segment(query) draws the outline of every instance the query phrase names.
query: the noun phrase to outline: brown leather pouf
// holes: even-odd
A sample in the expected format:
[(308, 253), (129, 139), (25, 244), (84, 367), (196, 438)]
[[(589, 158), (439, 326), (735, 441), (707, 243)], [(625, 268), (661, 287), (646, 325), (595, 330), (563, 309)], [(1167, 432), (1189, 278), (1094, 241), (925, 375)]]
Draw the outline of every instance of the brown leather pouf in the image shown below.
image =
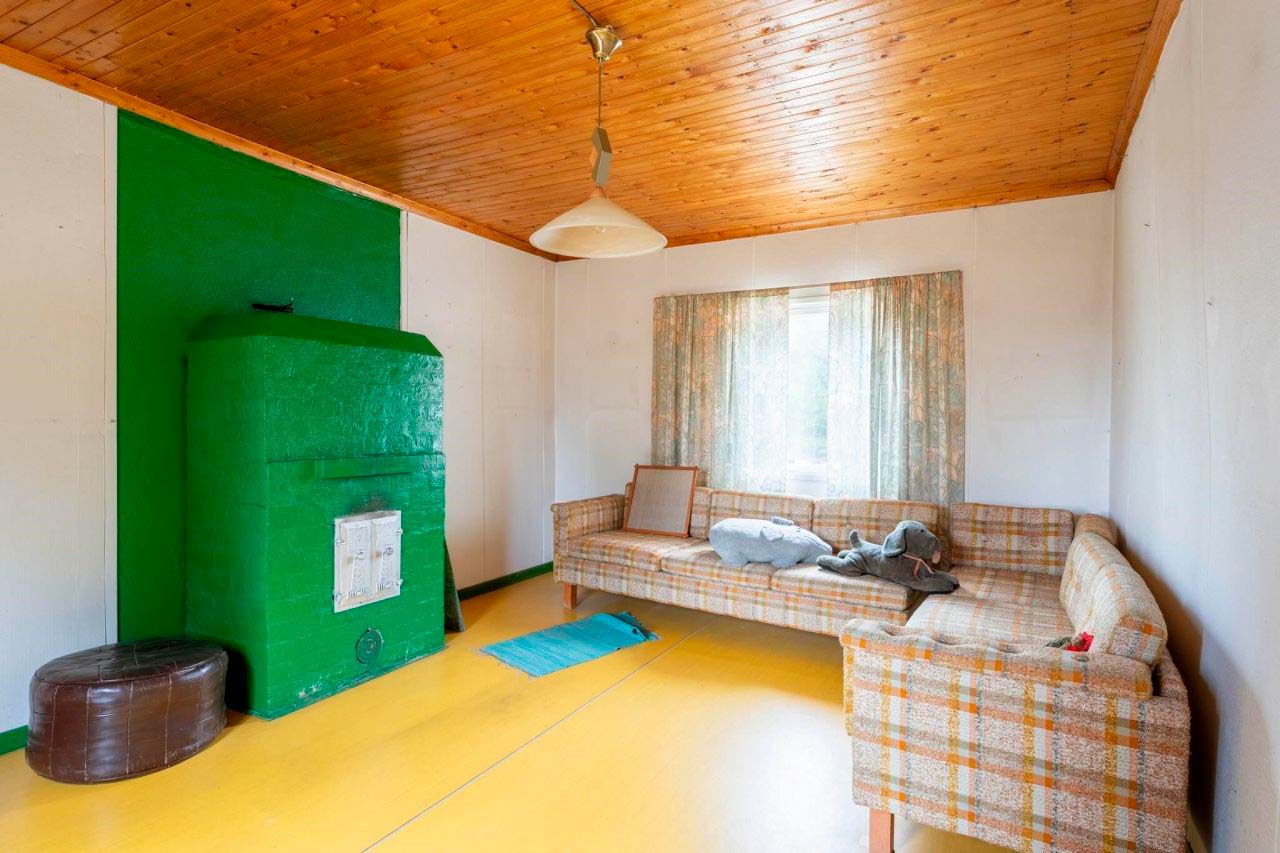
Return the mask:
[(36, 773), (58, 781), (84, 783), (117, 780), (144, 774), (182, 761), (210, 744), (225, 725), (224, 689), (229, 656), (218, 646), (184, 640), (152, 640), (137, 643), (106, 645), (60, 657), (38, 668), (31, 682), (31, 712), (26, 754), (27, 763)]

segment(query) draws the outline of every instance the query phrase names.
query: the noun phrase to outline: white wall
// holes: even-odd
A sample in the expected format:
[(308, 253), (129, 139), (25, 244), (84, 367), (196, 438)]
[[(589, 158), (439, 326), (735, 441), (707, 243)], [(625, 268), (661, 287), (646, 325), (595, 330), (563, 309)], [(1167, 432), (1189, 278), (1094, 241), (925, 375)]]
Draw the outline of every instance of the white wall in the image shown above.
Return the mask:
[(1108, 445), (1111, 329), (1112, 193), (1096, 194), (919, 216), (677, 248), (630, 260), (562, 262), (556, 265), (556, 498), (563, 500), (619, 491), (635, 463), (650, 459), (651, 300), (657, 295), (826, 283), (890, 275), (957, 269), (963, 270), (967, 350), (967, 498), (972, 500), (1106, 512), (1108, 505)]
[(1280, 25), (1274, 0), (1184, 1), (1121, 170), (1116, 192), (1114, 419), (1111, 474), (1112, 504), (1128, 553), (1155, 591), (1170, 624), (1172, 652), (1191, 689), (1193, 718), (1192, 807), (1199, 834), (1217, 851), (1280, 850), (1280, 681), (1280, 645), (1275, 639), (1280, 622), (1280, 359)]
[(552, 501), (554, 457), (552, 406), (553, 266), (550, 262), (410, 213), (403, 248), (403, 327), (429, 337), (445, 355), (446, 534), (458, 586), (462, 587), (538, 565), (551, 559), (550, 505)]
[(105, 132), (115, 113), (99, 102), (0, 65), (0, 344), (0, 577), (7, 593), (0, 597), (0, 618), (4, 639), (0, 654), (0, 732), (27, 724), (28, 682), (36, 667), (52, 657), (107, 641), (114, 622), (115, 600), (107, 595), (107, 388), (110, 362), (106, 359), (108, 302), (107, 262), (108, 184), (115, 163), (107, 161)]
[[(27, 723), (27, 684), (36, 666), (59, 654), (115, 640), (115, 308), (114, 304), (115, 108), (0, 65), (0, 435), (0, 580), (11, 593), (0, 598), (0, 732)], [(554, 463), (552, 385), (554, 271), (550, 262), (421, 218), (407, 216), (403, 244), (402, 325), (428, 335), (446, 355), (447, 526), (457, 583), (463, 587), (550, 560), (550, 516)]]

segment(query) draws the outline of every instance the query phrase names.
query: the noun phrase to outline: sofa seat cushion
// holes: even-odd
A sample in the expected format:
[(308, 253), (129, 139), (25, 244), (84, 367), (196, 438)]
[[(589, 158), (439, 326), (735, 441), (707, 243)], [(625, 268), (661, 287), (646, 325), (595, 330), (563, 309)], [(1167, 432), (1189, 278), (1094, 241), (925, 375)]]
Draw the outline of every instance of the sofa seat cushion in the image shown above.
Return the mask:
[(751, 563), (744, 566), (734, 566), (724, 563), (709, 542), (702, 541), (665, 554), (660, 561), (660, 570), (676, 575), (769, 589), (771, 576), (776, 570), (771, 564)]
[(739, 584), (732, 584), (674, 574), (663, 571), (654, 572), (610, 564), (583, 561), (572, 557), (563, 557), (555, 562), (554, 577), (559, 582), (582, 584), (594, 589), (737, 617), (836, 636), (850, 619), (870, 619), (895, 625), (905, 624), (907, 612), (872, 608), (815, 598), (795, 596), (770, 589)]
[(927, 596), (907, 622), (909, 627), (926, 629), (930, 632), (952, 636), (971, 636), (999, 642), (1037, 644), (1072, 635), (1074, 628), (1065, 610), (1058, 604), (1019, 604), (992, 598), (978, 598), (966, 593), (962, 583), (962, 587), (952, 594)]
[(960, 582), (961, 586), (957, 593), (980, 600), (1035, 607), (1056, 607), (1060, 602), (1060, 592), (1061, 578), (1055, 575), (997, 569), (958, 566), (952, 568), (952, 573)]
[(1067, 554), (1074, 532), (1073, 514), (1066, 510), (1029, 508), (969, 503), (961, 503), (951, 507), (948, 534), (951, 564), (986, 568), (1016, 570), (1054, 575), (1063, 574)]
[(868, 575), (849, 577), (825, 570), (813, 564), (802, 564), (773, 571), (771, 585), (775, 590), (810, 597), (899, 611), (905, 610), (910, 606), (914, 593), (905, 587), (887, 580)]
[(688, 547), (691, 540), (685, 538), (653, 534), (635, 533), (616, 530), (571, 538), (565, 544), (562, 554), (593, 562), (608, 563), (653, 571), (660, 570), (660, 560), (664, 555)]

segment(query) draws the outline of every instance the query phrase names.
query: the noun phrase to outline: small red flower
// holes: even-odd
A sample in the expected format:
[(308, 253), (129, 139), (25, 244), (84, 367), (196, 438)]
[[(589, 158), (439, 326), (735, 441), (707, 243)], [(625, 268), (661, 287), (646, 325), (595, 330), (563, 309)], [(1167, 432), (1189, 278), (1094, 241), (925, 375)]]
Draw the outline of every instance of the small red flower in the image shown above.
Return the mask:
[(1077, 652), (1084, 652), (1089, 650), (1093, 640), (1093, 636), (1088, 632), (1081, 632), (1064, 648), (1068, 651)]

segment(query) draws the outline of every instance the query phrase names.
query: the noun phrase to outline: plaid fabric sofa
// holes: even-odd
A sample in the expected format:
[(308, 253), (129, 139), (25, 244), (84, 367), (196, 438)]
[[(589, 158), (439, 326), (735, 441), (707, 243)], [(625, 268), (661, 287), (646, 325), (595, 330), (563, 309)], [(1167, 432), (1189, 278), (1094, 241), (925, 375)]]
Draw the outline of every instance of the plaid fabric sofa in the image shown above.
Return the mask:
[(696, 488), (689, 539), (622, 531), (627, 497), (623, 493), (554, 505), (554, 578), (565, 585), (567, 607), (576, 606), (578, 588), (585, 587), (836, 636), (851, 619), (866, 618), (892, 625), (904, 625), (918, 596), (900, 585), (873, 577), (845, 578), (807, 563), (780, 570), (764, 563), (737, 567), (724, 565), (707, 540), (709, 528), (722, 519), (786, 517), (818, 534), (836, 549), (846, 545), (849, 530), (857, 529), (867, 538), (880, 542), (901, 520), (916, 519), (938, 531), (941, 513), (938, 505), (919, 502), (825, 498), (719, 490)]
[[(872, 810), (872, 851), (891, 851), (893, 814), (1009, 848), (1030, 851), (1184, 851), (1190, 719), (1185, 686), (1165, 647), (1168, 629), (1147, 586), (1116, 548), (1117, 531), (1109, 519), (1091, 514), (1075, 520), (1068, 511), (962, 504), (951, 507), (949, 528), (952, 568), (962, 586), (954, 594), (925, 598), (903, 626), (894, 621), (851, 619), (842, 630), (846, 722), (853, 744), (853, 799)], [(1090, 650), (1076, 654), (1046, 645), (1047, 641), (1083, 631), (1094, 636)]]

